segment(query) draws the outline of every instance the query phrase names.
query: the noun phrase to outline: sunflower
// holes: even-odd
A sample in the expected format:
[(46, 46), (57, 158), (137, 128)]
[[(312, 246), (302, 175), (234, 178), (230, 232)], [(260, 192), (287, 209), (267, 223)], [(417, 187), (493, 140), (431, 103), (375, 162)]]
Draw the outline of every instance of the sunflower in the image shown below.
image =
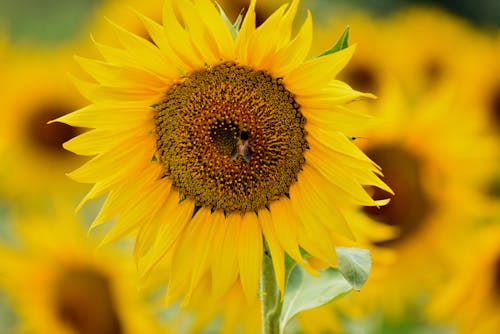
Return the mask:
[(456, 327), (458, 333), (469, 333), (486, 334), (496, 332), (500, 326), (500, 224), (494, 224), (478, 229), (469, 229), (469, 233), (462, 239), (464, 247), (455, 250), (449, 260), (454, 263), (455, 269), (448, 282), (430, 305), (429, 313), (435, 319), (452, 324)]
[(482, 114), (486, 114), (487, 120), (491, 125), (496, 137), (500, 139), (500, 65), (496, 60), (500, 51), (500, 33), (495, 34), (485, 34), (482, 36), (478, 36), (475, 48), (476, 52), (474, 57), (470, 57), (464, 65), (467, 77), (469, 80), (468, 91), (463, 93), (464, 98), (470, 106)]
[(50, 215), (34, 214), (16, 220), (17, 239), (6, 245), (0, 245), (0, 263), (3, 269), (0, 278), (0, 286), (19, 317), (19, 325), (18, 332), (67, 334), (72, 333), (108, 333), (152, 333), (167, 332), (167, 328), (162, 328), (154, 316), (154, 309), (142, 296), (137, 295), (135, 266), (131, 260), (116, 248), (101, 248), (97, 254), (95, 248), (97, 244), (88, 239), (80, 224), (73, 216), (52, 211)]
[[(367, 282), (361, 294), (348, 296), (360, 305), (366, 305), (370, 309), (382, 308), (390, 317), (400, 317), (410, 305), (419, 307), (440, 285), (450, 269), (445, 256), (440, 256), (456, 247), (456, 237), (462, 229), (473, 221), (481, 218), (481, 210), (484, 206), (484, 187), (493, 172), (495, 160), (495, 144), (492, 138), (484, 135), (484, 123), (479, 116), (462, 108), (454, 94), (453, 82), (422, 95), (418, 102), (396, 82), (385, 82), (382, 91), (382, 98), (373, 111), (383, 120), (375, 130), (366, 132), (358, 141), (370, 157), (386, 171), (388, 185), (398, 194), (389, 204), (376, 210), (369, 208), (363, 209), (374, 219), (399, 229), (398, 238), (376, 244), (393, 250), (397, 255), (393, 263), (383, 268), (383, 280), (374, 279)], [(386, 197), (380, 190), (374, 190), (374, 198)], [(452, 118), (458, 119), (452, 126), (448, 126)], [(377, 275), (377, 268), (373, 269), (372, 274)], [(468, 166), (475, 165), (473, 172)]]
[(376, 206), (380, 204), (367, 194), (362, 185), (372, 185), (391, 191), (378, 177), (380, 169), (355, 146), (345, 132), (354, 131), (366, 118), (346, 108), (345, 103), (371, 95), (358, 92), (334, 78), (354, 53), (355, 46), (304, 61), (311, 43), (312, 23), (310, 13), (295, 38), (291, 34), (292, 22), (298, 7), (298, 1), (282, 6), (256, 29), (255, 22), (255, 0), (251, 3), (240, 29), (231, 25), (209, 0), (169, 2), (164, 2), (163, 26), (144, 16), (139, 15), (154, 44), (116, 25), (114, 29), (123, 48), (116, 48), (96, 43), (105, 61), (77, 58), (81, 65), (96, 80), (92, 82), (74, 79), (81, 92), (93, 104), (57, 119), (58, 122), (94, 129), (65, 143), (65, 148), (81, 155), (96, 156), (69, 175), (77, 181), (95, 184), (80, 204), (109, 193), (93, 227), (118, 217), (104, 242), (110, 241), (132, 234), (136, 235), (135, 254), (140, 271), (146, 276), (161, 259), (169, 262), (167, 300), (176, 300), (183, 296), (186, 304), (202, 279), (211, 277), (213, 294), (220, 296), (239, 280), (248, 301), (255, 300), (264, 248), (263, 237), (272, 256), (278, 284), (283, 292), (285, 281), (284, 252), (312, 273), (318, 274), (301, 253), (301, 249), (330, 265), (336, 265), (333, 235), (353, 236), (343, 212), (354, 205)]
[(458, 85), (470, 86), (463, 76), (464, 70), (464, 62), (467, 58), (474, 57), (476, 50), (470, 47), (470, 42), (475, 40), (476, 34), (470, 23), (464, 19), (453, 15), (433, 6), (417, 6), (403, 10), (392, 17), (389, 23), (389, 41), (393, 55), (392, 70), (404, 86), (407, 91), (416, 94), (417, 99), (419, 94), (432, 89), (451, 80)]
[(74, 90), (68, 82), (66, 73), (71, 66), (66, 51), (50, 52), (32, 49), (30, 50), (11, 50), (6, 54), (0, 79), (0, 87), (2, 94), (0, 101), (0, 112), (4, 121), (0, 124), (2, 158), (0, 184), (0, 196), (11, 201), (30, 201), (35, 204), (40, 202), (40, 195), (58, 191), (68, 195), (81, 196), (83, 188), (69, 181), (63, 175), (81, 164), (82, 160), (64, 150), (61, 144), (83, 131), (64, 124), (46, 124), (52, 119), (63, 115), (84, 105), (84, 101)]
[[(379, 97), (377, 101), (367, 100), (362, 106), (364, 111), (368, 110), (382, 120), (374, 130), (362, 133), (356, 141), (385, 172), (388, 184), (398, 194), (388, 205), (376, 210), (366, 209), (372, 218), (399, 229), (399, 237), (389, 240), (379, 240), (376, 245), (393, 251), (393, 259), (373, 268), (362, 294), (351, 294), (331, 305), (306, 312), (298, 317), (302, 325), (311, 332), (346, 332), (346, 328), (341, 329), (338, 312), (347, 314), (347, 318), (363, 321), (377, 315), (376, 311), (382, 309), (390, 322), (415, 306), (421, 310), (421, 304), (434, 292), (438, 291), (451, 271), (446, 253), (451, 252), (460, 242), (456, 237), (464, 226), (481, 217), (488, 205), (482, 193), (494, 169), (497, 147), (489, 134), (487, 122), (488, 118), (470, 103), (464, 101), (472, 91), (484, 90), (479, 78), (471, 84), (472, 73), (490, 72), (495, 66), (483, 66), (484, 62), (476, 60), (482, 49), (477, 44), (477, 36), (461, 21), (435, 10), (429, 11), (416, 9), (396, 15), (395, 21), (375, 19), (359, 14), (341, 20), (342, 26), (334, 23), (317, 32), (319, 40), (353, 21), (351, 31), (352, 39), (361, 43), (349, 67), (342, 73), (346, 82), (356, 88), (370, 87)], [(350, 71), (358, 67), (367, 68), (370, 75), (350, 75)], [(386, 58), (388, 48), (394, 52), (394, 57)], [(322, 314), (328, 314), (328, 321), (322, 321)], [(429, 37), (440, 31), (439, 39)], [(374, 197), (386, 196), (377, 190)], [(360, 104), (354, 104), (352, 109), (359, 110)], [(464, 166), (475, 165), (473, 170)]]
[[(500, 65), (497, 60), (500, 55), (500, 35), (498, 32), (494, 33), (489, 32), (488, 34), (482, 32), (470, 43), (473, 50), (474, 48), (474, 54), (467, 59), (463, 66), (465, 84), (459, 87), (460, 91), (461, 103), (473, 112), (483, 116), (489, 126), (489, 132), (493, 134), (497, 140), (497, 145), (500, 145)], [(497, 175), (489, 187), (490, 194), (498, 198), (500, 197), (500, 163), (497, 163)], [(497, 161), (500, 161), (500, 156), (497, 154)]]

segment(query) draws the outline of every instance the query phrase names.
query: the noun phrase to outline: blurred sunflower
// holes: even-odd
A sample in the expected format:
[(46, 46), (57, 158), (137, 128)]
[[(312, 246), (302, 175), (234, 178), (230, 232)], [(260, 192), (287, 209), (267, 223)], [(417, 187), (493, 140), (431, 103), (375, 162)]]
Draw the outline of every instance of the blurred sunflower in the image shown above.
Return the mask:
[(500, 327), (500, 224), (483, 227), (480, 232), (471, 230), (462, 241), (463, 246), (455, 250), (448, 260), (456, 266), (446, 285), (433, 301), (430, 306), (430, 315), (436, 319), (455, 325), (456, 333), (464, 333), (486, 334), (495, 333)]
[[(386, 171), (388, 185), (398, 194), (388, 205), (376, 210), (364, 208), (374, 219), (392, 226), (397, 226), (400, 232), (398, 238), (378, 243), (393, 250), (398, 255), (395, 261), (384, 273), (383, 280), (369, 280), (364, 287), (363, 294), (350, 296), (360, 304), (367, 304), (371, 307), (382, 307), (391, 316), (401, 316), (407, 306), (419, 302), (435, 289), (439, 288), (449, 267), (441, 254), (456, 247), (455, 237), (464, 227), (480, 217), (484, 199), (483, 194), (484, 186), (492, 172), (495, 161), (495, 143), (483, 133), (481, 117), (461, 108), (453, 94), (453, 86), (444, 85), (422, 96), (419, 101), (410, 100), (396, 83), (384, 83), (383, 98), (374, 111), (383, 121), (375, 131), (369, 131), (358, 140), (369, 156)], [(374, 190), (374, 199), (384, 197), (381, 191)], [(450, 118), (459, 120), (450, 125)]]
[(468, 100), (470, 107), (482, 112), (486, 114), (487, 120), (493, 125), (491, 126), (500, 140), (500, 65), (497, 60), (500, 55), (500, 34), (491, 36), (491, 34), (483, 36), (480, 40), (479, 37), (474, 44), (475, 56), (470, 58), (465, 69), (467, 72), (468, 85), (469, 89), (468, 94), (462, 94), (463, 98)]
[(432, 90), (441, 84), (451, 81), (458, 85), (463, 84), (468, 86), (468, 82), (464, 80), (463, 73), (464, 60), (471, 56), (474, 57), (476, 50), (470, 47), (470, 42), (475, 39), (475, 34), (469, 22), (436, 7), (428, 6), (419, 6), (421, 7), (408, 8), (392, 17), (387, 28), (390, 48), (392, 52), (392, 71), (403, 84), (406, 90), (417, 95), (428, 90)]
[(321, 25), (315, 32), (315, 39), (316, 41), (311, 49), (315, 53), (323, 49), (329, 44), (332, 34), (337, 34), (342, 31), (345, 27), (350, 26), (349, 40), (358, 44), (356, 51), (348, 66), (339, 74), (339, 78), (344, 81), (357, 90), (372, 92), (376, 95), (380, 94), (381, 83), (385, 81), (389, 77), (394, 76), (393, 69), (394, 58), (387, 56), (387, 49), (395, 49), (391, 45), (388, 37), (391, 32), (388, 22), (372, 17), (369, 13), (357, 12), (353, 14), (337, 16)]
[[(485, 33), (481, 34), (471, 42), (471, 46), (474, 50), (474, 55), (468, 58), (464, 64), (463, 69), (466, 84), (460, 86), (460, 101), (473, 113), (484, 115), (485, 121), (488, 123), (490, 132), (493, 133), (497, 140), (497, 145), (500, 146), (500, 64), (498, 60), (500, 56), (500, 34), (491, 32)], [(489, 193), (497, 198), (500, 198), (500, 150), (497, 150), (497, 174), (495, 178), (491, 183), (489, 187)]]
[(372, 185), (391, 191), (378, 177), (379, 169), (343, 133), (356, 128), (365, 119), (345, 107), (344, 103), (370, 95), (355, 91), (333, 78), (346, 64), (354, 51), (353, 47), (304, 61), (309, 51), (312, 35), (312, 23), (310, 14), (294, 39), (291, 35), (291, 27), (299, 1), (282, 6), (256, 29), (255, 24), (255, 1), (252, 1), (239, 30), (228, 24), (209, 0), (165, 2), (162, 22), (168, 29), (145, 16), (139, 15), (154, 44), (117, 26), (115, 30), (124, 50), (95, 43), (106, 61), (79, 58), (80, 65), (98, 82), (74, 80), (81, 91), (93, 104), (56, 120), (71, 125), (94, 129), (67, 142), (64, 147), (78, 154), (97, 156), (69, 175), (76, 181), (95, 184), (82, 202), (109, 193), (93, 227), (118, 217), (105, 242), (137, 232), (135, 252), (141, 271), (146, 274), (163, 258), (169, 261), (168, 301), (184, 296), (186, 303), (204, 276), (211, 275), (214, 294), (223, 295), (239, 278), (248, 301), (255, 301), (263, 252), (263, 234), (272, 255), (278, 283), (282, 291), (285, 283), (284, 252), (312, 273), (317, 274), (300, 252), (300, 248), (329, 265), (335, 265), (336, 259), (332, 236), (337, 233), (352, 238), (352, 233), (343, 214), (344, 209), (353, 205), (374, 206), (380, 204), (369, 197), (362, 185)]
[(6, 57), (0, 79), (0, 87), (2, 94), (0, 101), (0, 112), (4, 121), (0, 124), (0, 133), (3, 141), (0, 183), (0, 196), (10, 200), (17, 200), (39, 202), (41, 193), (64, 192), (65, 196), (77, 193), (80, 197), (82, 188), (68, 181), (64, 174), (81, 164), (81, 159), (69, 153), (62, 148), (63, 143), (82, 132), (78, 129), (64, 124), (46, 124), (51, 120), (82, 106), (84, 101), (73, 89), (67, 79), (67, 54), (63, 51), (58, 53), (33, 50), (19, 51), (11, 50)]
[(0, 245), (0, 263), (2, 270), (0, 277), (0, 287), (11, 302), (21, 321), (17, 332), (66, 334), (73, 333), (85, 334), (140, 333), (163, 333), (167, 330), (160, 327), (153, 315), (153, 309), (137, 294), (135, 266), (129, 257), (125, 257), (116, 250), (102, 248), (96, 255), (95, 250), (96, 244), (88, 240), (80, 226), (71, 215), (58, 214), (54, 209), (50, 216), (40, 216), (24, 218), (18, 222), (16, 244), (10, 246)]

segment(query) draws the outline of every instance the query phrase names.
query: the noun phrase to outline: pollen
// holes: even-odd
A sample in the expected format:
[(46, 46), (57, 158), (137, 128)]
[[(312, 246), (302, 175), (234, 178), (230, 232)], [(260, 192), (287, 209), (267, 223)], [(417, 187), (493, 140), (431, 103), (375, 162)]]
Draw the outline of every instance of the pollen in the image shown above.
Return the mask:
[(170, 87), (155, 108), (155, 130), (158, 162), (162, 164), (165, 176), (171, 178), (181, 197), (193, 199), (197, 206), (223, 210), (227, 213), (255, 211), (267, 207), (270, 202), (288, 194), (290, 186), (295, 181), (305, 161), (304, 152), (308, 147), (304, 128), (305, 120), (292, 93), (286, 89), (280, 78), (273, 78), (269, 73), (231, 62), (225, 62), (220, 64), (192, 72)]

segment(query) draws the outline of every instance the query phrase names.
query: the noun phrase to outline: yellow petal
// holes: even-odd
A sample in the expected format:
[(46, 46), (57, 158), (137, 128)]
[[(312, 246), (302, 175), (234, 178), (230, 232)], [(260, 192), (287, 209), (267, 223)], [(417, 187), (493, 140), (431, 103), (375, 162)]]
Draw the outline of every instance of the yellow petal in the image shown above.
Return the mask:
[(118, 131), (111, 131), (107, 129), (93, 129), (82, 134), (64, 143), (63, 147), (67, 150), (80, 155), (91, 156), (100, 154), (112, 148), (122, 141), (125, 136), (136, 137), (140, 137), (143, 133), (143, 129), (136, 129), (135, 133), (131, 133), (129, 129), (120, 132)]
[(283, 16), (279, 25), (278, 34), (283, 37), (278, 41), (277, 46), (279, 48), (281, 48), (289, 43), (291, 38), (292, 30), (292, 25), (294, 20), (296, 16), (300, 1), (301, 0), (293, 0), (287, 9), (286, 13)]
[(139, 69), (131, 67), (119, 66), (96, 60), (75, 56), (76, 61), (96, 80), (101, 84), (105, 86), (114, 87), (152, 89), (158, 91), (162, 91), (170, 84), (171, 80), (167, 80), (143, 69)]
[(158, 214), (153, 219), (152, 223), (159, 225), (160, 228), (152, 250), (139, 261), (139, 268), (142, 273), (142, 279), (146, 278), (154, 267), (163, 259), (176, 243), (183, 232), (187, 224), (193, 216), (194, 204), (191, 200), (185, 200), (179, 203), (179, 196), (177, 192), (172, 191), (167, 198), (163, 208), (160, 209)]
[(136, 103), (141, 102), (144, 106), (149, 106), (159, 101), (163, 93), (146, 88), (118, 88), (101, 86), (101, 85), (84, 81), (77, 78), (71, 75), (69, 75), (70, 80), (72, 81), (82, 95), (91, 102), (98, 103), (112, 103), (118, 101), (125, 102), (132, 102)]
[(214, 250), (214, 260), (212, 268), (212, 280), (214, 295), (215, 298), (222, 297), (222, 294), (229, 290), (236, 280), (239, 274), (238, 257), (238, 246), (239, 242), (240, 226), (236, 220), (230, 216), (226, 220), (223, 213), (215, 211), (214, 215), (215, 221), (213, 222), (219, 225), (219, 229), (214, 238), (215, 247)]
[(355, 45), (354, 45), (340, 51), (324, 56), (315, 58), (302, 64), (284, 77), (284, 81), (285, 85), (290, 91), (299, 96), (314, 94), (320, 89), (326, 87), (331, 80), (335, 79), (335, 77), (346, 65), (352, 56), (355, 50)]
[(255, 25), (256, 15), (255, 10), (256, 0), (251, 0), (249, 7), (244, 18), (238, 34), (236, 38), (235, 45), (237, 59), (242, 63), (248, 63), (249, 49), (249, 42), (251, 37), (255, 31)]
[(276, 235), (282, 247), (297, 263), (301, 265), (309, 272), (316, 276), (320, 274), (314, 269), (303, 259), (299, 249), (298, 238), (298, 231), (296, 219), (293, 215), (290, 204), (288, 199), (284, 198), (281, 198), (270, 203), (270, 208), (274, 230), (276, 231)]
[[(171, 192), (172, 180), (164, 178), (155, 182), (153, 186), (149, 189), (145, 189), (146, 196), (141, 196), (145, 199), (136, 198), (137, 205), (135, 210), (140, 214), (140, 212), (147, 212), (147, 216), (143, 218), (140, 217), (129, 217), (123, 214), (120, 217), (117, 224), (122, 220), (133, 219), (140, 222), (141, 226), (136, 237), (136, 241), (134, 249), (134, 255), (137, 264), (139, 262), (139, 258), (145, 255), (153, 246), (161, 226), (154, 218), (158, 213), (164, 207)], [(174, 191), (172, 195), (177, 195), (177, 192)], [(131, 210), (131, 216), (134, 214)]]
[(326, 166), (321, 156), (309, 150), (305, 155), (306, 160), (309, 166), (310, 166), (317, 171), (324, 177), (325, 181), (329, 182), (334, 188), (337, 188), (346, 194), (346, 200), (361, 205), (374, 206), (375, 204), (372, 198), (370, 197), (362, 186), (351, 174), (343, 170), (336, 165), (332, 165)]
[(333, 131), (338, 131), (355, 135), (361, 132), (361, 130), (365, 130), (373, 126), (376, 122), (375, 118), (366, 114), (351, 110), (345, 106), (339, 105), (334, 105), (327, 110), (323, 109), (315, 109), (308, 106), (301, 108), (301, 112), (307, 120), (306, 127), (311, 125), (321, 129), (327, 129)]
[[(155, 183), (146, 187), (139, 192), (140, 196), (134, 198), (133, 205), (128, 205), (125, 209), (121, 209), (118, 219), (102, 241), (102, 244), (110, 243), (124, 237), (140, 226), (143, 234), (149, 223), (164, 203), (164, 199), (170, 190), (171, 180), (163, 180), (161, 184)], [(140, 256), (142, 252), (146, 251), (147, 246), (144, 243), (144, 235), (141, 233), (141, 237), (136, 239), (136, 244), (134, 252), (136, 257)]]
[(213, 235), (214, 231), (213, 224), (210, 223), (212, 218), (210, 209), (201, 207), (184, 230), (175, 247), (172, 262), (172, 267), (175, 271), (170, 279), (169, 290), (172, 286), (174, 290), (180, 287), (188, 288), (185, 292), (185, 297), (183, 301), (183, 305), (189, 302), (191, 296), (203, 275), (206, 273), (213, 258)]
[(172, 47), (169, 42), (165, 33), (164, 27), (153, 20), (139, 13), (137, 13), (140, 20), (141, 20), (149, 35), (154, 42), (159, 48), (162, 53), (168, 58), (179, 74), (187, 72), (190, 70), (190, 66), (181, 59), (174, 51)]
[(215, 40), (218, 47), (218, 54), (215, 55), (219, 58), (234, 59), (234, 42), (230, 32), (226, 26), (220, 14), (211, 1), (207, 0), (195, 0), (194, 3), (202, 20), (204, 21), (206, 28), (210, 30), (210, 34)]
[(283, 299), (285, 284), (285, 272), (284, 251), (278, 239), (273, 225), (272, 218), (270, 213), (267, 209), (263, 209), (258, 212), (258, 219), (271, 254), (274, 269), (277, 283), (281, 291), (282, 297)]
[(133, 58), (135, 63), (141, 67), (159, 76), (168, 81), (178, 77), (178, 73), (175, 64), (170, 63), (169, 59), (159, 51), (157, 47), (145, 39), (134, 34), (126, 30), (111, 21), (110, 22), (116, 33), (119, 40), (128, 52)]
[(104, 59), (104, 60), (113, 65), (131, 67), (137, 66), (137, 63), (132, 55), (131, 55), (126, 51), (122, 49), (118, 49), (98, 42), (91, 35), (91, 38), (96, 47)]
[(93, 128), (118, 130), (123, 129), (131, 130), (135, 128), (144, 127), (148, 122), (152, 123), (154, 109), (148, 106), (139, 106), (115, 105), (111, 106), (104, 104), (92, 104), (58, 118), (54, 121), (65, 123), (72, 126), (79, 127)]
[[(309, 132), (310, 137), (309, 141), (314, 145), (318, 143), (325, 147), (327, 147), (345, 155), (349, 156), (361, 161), (372, 162), (346, 135), (341, 132), (337, 131), (331, 131), (328, 129), (312, 128), (313, 131)], [(318, 145), (313, 147), (318, 150), (322, 147)]]
[(276, 28), (281, 20), (286, 9), (287, 5), (283, 5), (268, 18), (263, 24), (259, 26), (251, 36), (248, 45), (248, 54), (245, 59), (256, 69), (266, 69), (269, 62), (269, 58), (275, 54), (278, 42), (281, 37), (276, 30)]
[(296, 101), (301, 105), (306, 105), (313, 110), (322, 109), (331, 110), (334, 106), (344, 104), (364, 98), (374, 98), (373, 94), (364, 93), (354, 90), (346, 84), (338, 80), (332, 80), (327, 87), (313, 94), (302, 96), (297, 96)]
[(254, 302), (257, 295), (263, 254), (262, 233), (257, 217), (254, 212), (246, 213), (242, 218), (238, 213), (236, 215), (240, 221), (239, 224), (240, 227), (238, 249), (238, 257), (241, 283), (248, 302), (250, 303)]
[[(354, 239), (354, 235), (345, 218), (337, 207), (346, 205), (351, 203), (345, 200), (343, 194), (339, 192), (330, 185), (330, 182), (326, 181), (321, 175), (312, 168), (307, 165), (305, 165), (293, 190), (300, 192), (299, 202), (301, 200), (304, 207), (310, 215), (310, 218), (324, 225), (328, 230), (346, 237), (352, 240)], [(293, 195), (297, 195), (296, 191)]]
[[(298, 184), (303, 185), (303, 182), (299, 181), (290, 187), (290, 196), (294, 215), (297, 217), (298, 236), (300, 245), (311, 255), (321, 259), (331, 265), (336, 264), (336, 256), (334, 244), (332, 238), (330, 237), (331, 233), (326, 227), (325, 224), (318, 221), (318, 216), (322, 215), (319, 207), (307, 197), (309, 193), (303, 186), (299, 188)], [(306, 193), (302, 193), (305, 189)], [(323, 218), (319, 216), (319, 220)]]
[(193, 3), (186, 0), (176, 0), (185, 28), (189, 35), (193, 45), (194, 45), (201, 55), (204, 61), (209, 64), (215, 63), (218, 59), (218, 53), (216, 39), (204, 25), (202, 17), (198, 13)]
[(166, 0), (163, 9), (163, 22), (165, 35), (171, 46), (173, 46), (173, 50), (182, 61), (189, 65), (190, 69), (196, 69), (204, 66), (204, 60), (197, 50), (192, 44), (189, 34), (187, 33), (179, 22), (174, 12), (173, 1), (171, 0)]
[(141, 138), (133, 138), (133, 140), (127, 138), (114, 148), (91, 159), (82, 166), (74, 171), (68, 174), (70, 177), (79, 182), (86, 183), (94, 183), (109, 178), (122, 178), (125, 174), (129, 173), (140, 165), (144, 165), (144, 163), (150, 161), (155, 149), (154, 142), (148, 135)]
[[(282, 77), (291, 71), (304, 61), (309, 52), (312, 41), (312, 19), (311, 14), (308, 10), (308, 14), (306, 20), (301, 29), (293, 41), (278, 51), (274, 58), (272, 66), (270, 66), (270, 70), (275, 77)], [(300, 103), (299, 100), (296, 101)]]

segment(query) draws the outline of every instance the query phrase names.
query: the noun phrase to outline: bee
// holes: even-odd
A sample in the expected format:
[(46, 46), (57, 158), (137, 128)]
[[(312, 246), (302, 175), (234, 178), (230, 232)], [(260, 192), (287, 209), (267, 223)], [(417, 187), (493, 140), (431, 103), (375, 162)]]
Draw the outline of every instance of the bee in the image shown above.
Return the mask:
[(244, 160), (246, 162), (250, 162), (252, 152), (249, 143), (249, 135), (247, 131), (242, 131), (238, 140), (231, 153), (231, 160), (235, 160), (238, 156), (241, 156)]

